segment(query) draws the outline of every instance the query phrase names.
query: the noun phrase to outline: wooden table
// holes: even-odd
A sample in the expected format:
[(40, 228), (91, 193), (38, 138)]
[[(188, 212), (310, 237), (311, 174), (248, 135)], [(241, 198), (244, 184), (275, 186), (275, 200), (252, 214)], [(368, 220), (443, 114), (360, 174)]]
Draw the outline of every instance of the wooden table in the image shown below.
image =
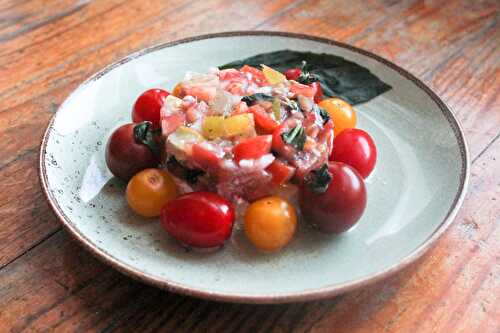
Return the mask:
[[(500, 332), (500, 29), (499, 25), (500, 5), (499, 1), (415, 1), (373, 0), (369, 1), (215, 0), (197, 1), (125, 0), (93, 1), (79, 0), (0, 0), (0, 332), (41, 331), (158, 331), (315, 332)], [(40, 138), (49, 120), (65, 97), (90, 74), (131, 52), (153, 44), (204, 33), (239, 29), (276, 30), (297, 32), (333, 38), (374, 52), (409, 70), (428, 84), (449, 104), (462, 123), (469, 143), (473, 163), (469, 193), (457, 219), (434, 249), (409, 268), (382, 283), (328, 300), (300, 304), (259, 306), (218, 303), (176, 295), (133, 281), (95, 259), (70, 238), (49, 208), (40, 189), (37, 168)]]

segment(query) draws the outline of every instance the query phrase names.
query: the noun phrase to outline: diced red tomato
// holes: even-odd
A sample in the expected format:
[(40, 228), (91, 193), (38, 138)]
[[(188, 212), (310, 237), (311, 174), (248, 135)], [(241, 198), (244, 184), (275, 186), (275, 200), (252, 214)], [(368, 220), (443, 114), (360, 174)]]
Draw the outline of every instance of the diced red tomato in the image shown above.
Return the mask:
[(286, 70), (284, 73), (285, 75), (288, 80), (297, 80), (299, 77), (301, 73), (301, 69), (299, 68), (293, 68)]
[(254, 120), (258, 131), (265, 134), (271, 134), (279, 125), (279, 123), (273, 119), (271, 117), (262, 106), (257, 104), (252, 106), (247, 110), (254, 115)]
[(272, 135), (260, 135), (255, 137), (245, 140), (236, 145), (233, 149), (234, 158), (236, 162), (245, 159), (257, 159), (270, 152), (272, 143)]
[(267, 81), (262, 71), (258, 69), (248, 65), (244, 65), (240, 70), (240, 72), (244, 73), (248, 73), (252, 74), (252, 81), (257, 84), (257, 85), (262, 86), (267, 84)]
[(311, 87), (315, 89), (314, 100), (315, 103), (319, 103), (323, 98), (323, 91), (320, 82), (317, 81), (310, 84)]
[(162, 134), (165, 136), (167, 136), (173, 132), (180, 126), (184, 124), (185, 120), (185, 114), (183, 113), (178, 113), (171, 115), (165, 116), (161, 118), (161, 122)]
[(295, 172), (295, 168), (276, 158), (271, 165), (266, 169), (272, 176), (272, 182), (277, 185), (281, 185), (289, 181), (293, 176)]
[(307, 97), (312, 98), (315, 96), (316, 90), (315, 88), (310, 86), (295, 82), (291, 84), (290, 90), (291, 92), (297, 95), (301, 95)]
[(219, 165), (220, 160), (216, 153), (205, 147), (201, 144), (194, 144), (192, 147), (192, 158), (194, 163), (199, 167), (203, 169), (216, 169)]
[(208, 102), (214, 99), (216, 95), (216, 87), (205, 87), (196, 86), (192, 87), (185, 87), (185, 91), (186, 95), (191, 95), (195, 97), (199, 100), (204, 100), (202, 101)]
[(235, 79), (239, 80), (244, 77), (242, 75), (239, 70), (233, 69), (226, 69), (224, 70), (220, 70), (218, 75), (220, 80), (229, 81), (231, 81)]

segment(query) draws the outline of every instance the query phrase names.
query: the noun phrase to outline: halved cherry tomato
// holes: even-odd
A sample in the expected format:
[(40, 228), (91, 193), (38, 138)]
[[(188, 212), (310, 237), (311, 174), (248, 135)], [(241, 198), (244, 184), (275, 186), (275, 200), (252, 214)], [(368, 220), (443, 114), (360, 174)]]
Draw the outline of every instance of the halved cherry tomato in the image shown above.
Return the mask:
[(339, 162), (346, 163), (354, 168), (365, 178), (371, 173), (375, 166), (377, 155), (376, 147), (370, 135), (361, 129), (350, 128), (352, 129), (346, 129), (339, 134), (335, 139), (335, 143), (333, 149), (332, 154), (330, 159)]
[(233, 149), (234, 158), (236, 162), (238, 162), (243, 159), (257, 159), (271, 151), (272, 139), (272, 135), (260, 135), (255, 137), (247, 139), (237, 144)]
[(260, 199), (252, 203), (248, 208), (245, 214), (244, 221), (244, 227), (245, 233), (249, 240), (259, 249), (267, 251), (274, 251), (278, 250), (290, 242), (296, 230), (297, 218), (295, 208), (289, 202), (279, 197), (273, 196)]
[(149, 121), (153, 124), (153, 128), (157, 129), (160, 128), (160, 111), (169, 92), (162, 89), (151, 89), (142, 93), (137, 99), (133, 107), (132, 114), (132, 119), (134, 123)]
[(334, 126), (334, 132), (335, 136), (339, 135), (343, 130), (349, 128), (353, 128), (356, 126), (357, 118), (356, 113), (350, 104), (338, 98), (329, 98), (321, 101), (318, 105), (326, 110), (331, 118), (333, 122)]
[(161, 210), (161, 222), (164, 228), (172, 237), (185, 244), (196, 247), (203, 248), (208, 248), (222, 245), (231, 235), (235, 214), (234, 208), (229, 201), (214, 193), (208, 192), (193, 192), (179, 197), (176, 199), (168, 202)]
[(275, 159), (272, 164), (267, 167), (266, 170), (268, 172), (272, 175), (272, 182), (277, 185), (281, 185), (289, 181), (293, 176), (295, 172), (296, 168), (293, 167), (278, 159)]
[(313, 87), (299, 83), (295, 82), (293, 82), (290, 87), (290, 92), (291, 92), (297, 95), (300, 95), (311, 98), (314, 98), (316, 91), (317, 90)]
[(258, 131), (265, 134), (271, 134), (279, 125), (279, 123), (273, 119), (271, 117), (262, 106), (257, 104), (252, 106), (247, 110), (254, 115), (254, 120)]
[(287, 79), (290, 80), (297, 80), (301, 74), (301, 69), (299, 68), (293, 68), (286, 70), (284, 73)]
[(203, 144), (194, 144), (192, 147), (192, 158), (194, 163), (199, 167), (203, 169), (214, 169), (218, 167), (220, 160), (214, 152), (203, 146)]
[(262, 71), (258, 69), (248, 65), (244, 65), (241, 69), (240, 67), (240, 72), (244, 73), (248, 73), (252, 74), (252, 81), (257, 84), (257, 85), (262, 86), (267, 84), (267, 81)]
[(168, 172), (163, 170), (150, 168), (143, 170), (135, 175), (129, 182), (126, 189), (126, 198), (129, 205), (133, 211), (142, 216), (147, 217), (155, 217), (160, 215), (161, 208), (169, 201), (174, 199), (177, 195), (178, 192), (176, 184)]

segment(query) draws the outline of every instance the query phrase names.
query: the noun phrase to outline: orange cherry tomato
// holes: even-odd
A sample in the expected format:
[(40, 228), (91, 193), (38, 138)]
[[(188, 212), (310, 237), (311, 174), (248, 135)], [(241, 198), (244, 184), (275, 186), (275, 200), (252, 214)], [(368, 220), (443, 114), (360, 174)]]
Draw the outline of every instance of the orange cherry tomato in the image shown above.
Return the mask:
[(275, 251), (280, 249), (290, 242), (293, 237), (296, 230), (297, 221), (297, 217), (295, 209), (288, 201), (276, 196), (272, 196), (257, 200), (250, 205), (245, 213), (244, 222), (244, 228), (247, 238), (258, 248), (265, 251)]
[(160, 215), (161, 208), (168, 202), (176, 198), (178, 192), (176, 184), (168, 172), (163, 170), (151, 168), (137, 173), (129, 182), (126, 189), (126, 198), (131, 209), (139, 215), (146, 217), (155, 217)]
[(182, 83), (177, 83), (179, 84), (176, 84), (172, 92), (172, 95), (179, 98), (183, 98), (185, 95), (184, 88), (183, 90)]
[(326, 110), (333, 121), (334, 127), (334, 135), (336, 136), (341, 133), (344, 129), (355, 128), (357, 122), (357, 118), (356, 113), (353, 108), (350, 104), (338, 98), (329, 98), (321, 101), (318, 105), (322, 108)]

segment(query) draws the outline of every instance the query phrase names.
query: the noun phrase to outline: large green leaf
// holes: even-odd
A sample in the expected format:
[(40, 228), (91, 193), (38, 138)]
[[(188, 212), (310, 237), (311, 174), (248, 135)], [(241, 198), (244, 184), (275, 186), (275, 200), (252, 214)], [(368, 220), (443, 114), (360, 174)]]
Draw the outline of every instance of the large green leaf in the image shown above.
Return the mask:
[(303, 61), (307, 61), (307, 68), (309, 72), (318, 76), (325, 95), (329, 97), (338, 97), (354, 105), (366, 102), (383, 93), (391, 89), (391, 86), (383, 82), (367, 69), (353, 62), (347, 60), (341, 57), (323, 53), (319, 54), (310, 52), (303, 52), (288, 50), (282, 50), (273, 52), (261, 54), (219, 66), (220, 69), (233, 68), (239, 68), (246, 64), (251, 66), (258, 67), (262, 64), (269, 66), (279, 71), (283, 72), (289, 68), (300, 67)]

